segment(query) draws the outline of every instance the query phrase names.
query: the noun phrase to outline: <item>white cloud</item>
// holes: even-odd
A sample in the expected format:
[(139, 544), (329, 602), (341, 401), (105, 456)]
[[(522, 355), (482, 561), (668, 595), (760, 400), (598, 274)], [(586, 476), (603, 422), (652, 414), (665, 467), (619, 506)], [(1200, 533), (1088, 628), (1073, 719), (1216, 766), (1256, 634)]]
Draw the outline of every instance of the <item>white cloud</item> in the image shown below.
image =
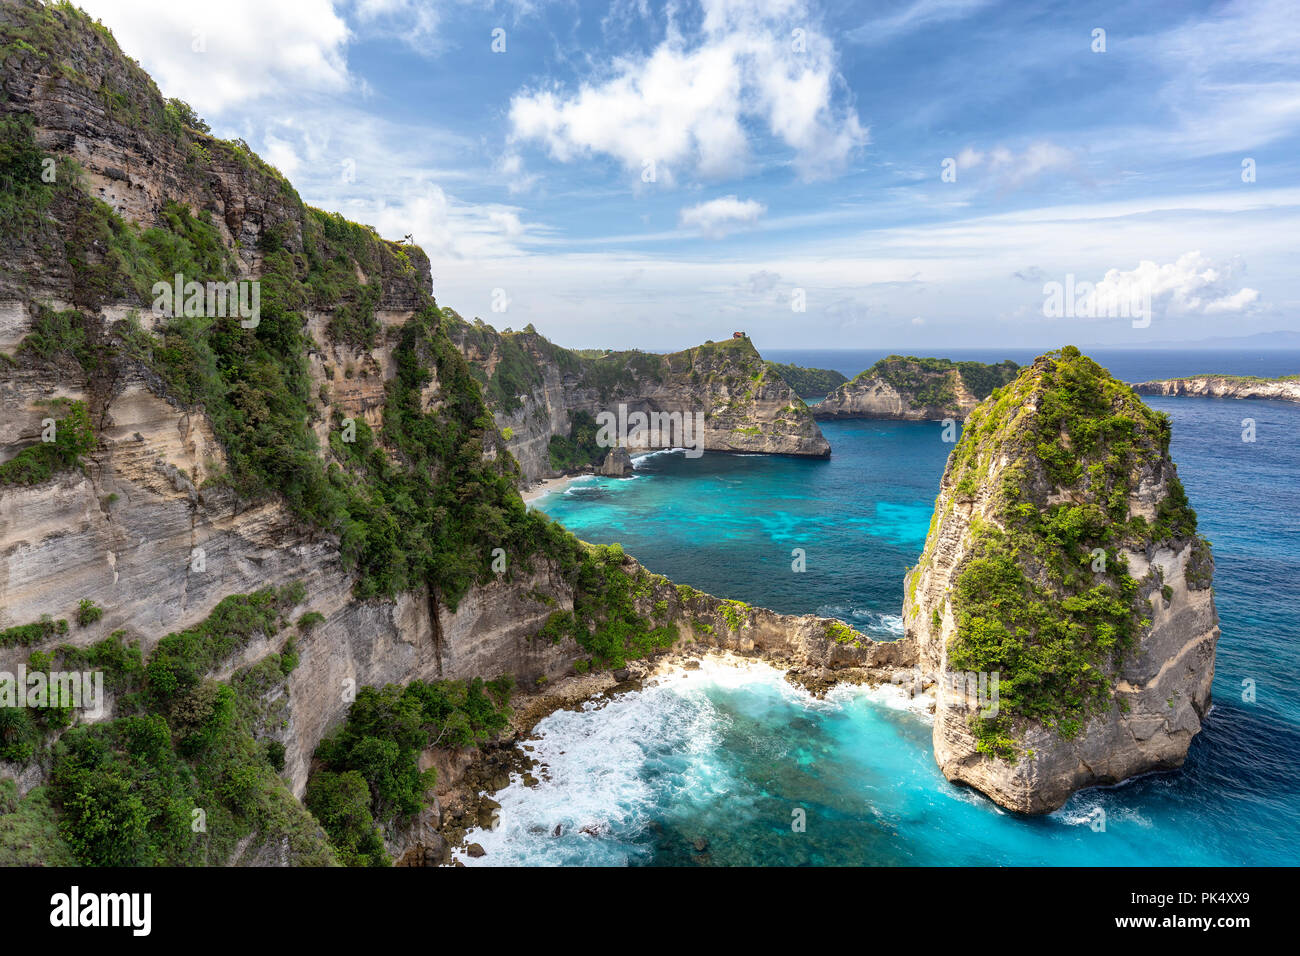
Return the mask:
[(775, 289), (781, 278), (779, 274), (766, 270), (760, 270), (748, 276), (748, 290), (751, 294), (760, 296), (765, 295)]
[(692, 45), (671, 25), (666, 39), (647, 56), (622, 57), (607, 65), (603, 75), (570, 93), (555, 88), (520, 92), (510, 101), (511, 140), (541, 142), (561, 163), (592, 154), (609, 155), (640, 176), (652, 162), (656, 180), (672, 182), (675, 170), (692, 171), (712, 180), (741, 173), (749, 159), (750, 127), (759, 123), (795, 153), (795, 164), (805, 178), (817, 178), (842, 168), (854, 150), (866, 143), (868, 137), (853, 107), (836, 102), (835, 90), (840, 80), (830, 40), (817, 31), (803, 0), (767, 0), (759, 3), (730, 0), (705, 0), (701, 34)]
[(764, 205), (753, 199), (739, 200), (734, 194), (681, 209), (679, 216), (679, 226), (696, 229), (710, 237), (719, 238), (741, 227), (754, 225), (766, 210)]
[(350, 82), (345, 56), (349, 30), (330, 0), (225, 0), (211, 4), (178, 3), (173, 0), (77, 0), (88, 13), (104, 21), (128, 55), (137, 58), (167, 96), (183, 98), (201, 114), (211, 116), (237, 104), (276, 92), (286, 83), (298, 90), (343, 90)]
[(519, 217), (519, 210), (511, 207), (468, 203), (456, 199), (440, 187), (432, 184), (413, 184), (404, 190), (399, 201), (372, 201), (360, 198), (344, 203), (342, 211), (350, 218), (372, 224), (382, 236), (397, 237), (410, 233), (433, 261), (435, 281), (439, 278), (439, 263), (451, 265), (452, 261), (501, 258), (518, 255), (517, 241), (524, 238), (529, 230)]
[(1174, 262), (1161, 265), (1145, 259), (1133, 270), (1110, 269), (1096, 285), (1093, 297), (1097, 314), (1117, 314), (1120, 304), (1135, 302), (1148, 293), (1153, 307), (1161, 313), (1178, 316), (1242, 312), (1259, 299), (1258, 290), (1239, 286), (1233, 277), (1244, 269), (1239, 258), (1217, 263), (1195, 251), (1184, 253)]
[(292, 144), (285, 140), (273, 135), (267, 135), (264, 140), (265, 148), (262, 153), (262, 157), (269, 163), (276, 168), (287, 178), (293, 181), (301, 167), (301, 161)]
[(865, 44), (879, 44), (925, 27), (966, 17), (989, 5), (990, 0), (916, 0), (893, 12), (876, 18), (849, 32), (848, 36), (853, 41)]
[(1013, 189), (1031, 182), (1048, 173), (1076, 173), (1080, 165), (1076, 153), (1066, 148), (1047, 141), (1035, 141), (1017, 153), (1001, 145), (986, 152), (967, 147), (956, 157), (959, 182), (963, 173), (984, 169), (1002, 189)]
[(431, 55), (445, 49), (446, 41), (439, 31), (442, 22), (443, 4), (426, 0), (355, 0), (353, 7), (359, 28), (390, 40), (398, 40), (413, 50)]
[(505, 178), (508, 191), (513, 195), (529, 191), (536, 182), (538, 178), (536, 174), (526, 172), (522, 158), (517, 152), (509, 151), (502, 155), (497, 165), (497, 173)]
[(1154, 55), (1170, 76), (1158, 95), (1178, 119), (1178, 128), (1170, 139), (1186, 154), (1213, 155), (1266, 144), (1294, 134), (1300, 123), (1300, 23), (1293, 0), (1234, 0), (1204, 17), (1199, 17), (1156, 37), (1153, 43), (1141, 37), (1143, 56)]

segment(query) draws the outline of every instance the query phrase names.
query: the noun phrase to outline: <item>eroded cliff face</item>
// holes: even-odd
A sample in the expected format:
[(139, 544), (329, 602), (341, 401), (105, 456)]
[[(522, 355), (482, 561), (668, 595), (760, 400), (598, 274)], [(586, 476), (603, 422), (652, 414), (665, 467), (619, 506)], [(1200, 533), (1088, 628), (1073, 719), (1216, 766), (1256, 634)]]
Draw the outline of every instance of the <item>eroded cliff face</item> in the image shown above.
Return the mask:
[[(150, 285), (170, 275), (133, 274), (123, 255), (153, 227), (164, 240), (206, 213), (232, 279), (258, 279), (272, 250), (327, 278), (300, 307), (311, 408), (308, 422), (325, 457), (343, 419), (382, 430), (397, 336), (432, 291), (427, 257), (417, 248), (386, 242), (340, 219), (307, 211), (285, 179), (244, 148), (177, 125), (150, 79), (120, 53), (112, 38), (72, 11), (29, 4), (0, 7), (5, 40), (1, 117), (7, 142), (55, 164), (53, 181), (34, 183), (28, 219), (6, 223), (0, 275), (0, 464), (41, 446), (44, 423), (70, 402), (85, 403), (93, 430), (93, 447), (79, 465), (31, 482), (0, 483), (0, 630), (48, 618), (74, 621), (80, 601), (94, 602), (103, 617), (44, 641), (0, 648), (0, 670), (12, 671), (30, 656), (64, 644), (83, 649), (115, 633), (148, 656), (162, 636), (198, 625), (225, 597), (300, 582), (305, 592), (297, 611), (320, 614), (319, 624), (296, 632), (299, 664), (287, 681), (284, 723), (266, 732), (285, 746), (285, 778), (295, 795), (303, 794), (312, 753), (324, 734), (341, 720), (356, 687), (421, 679), (513, 675), (523, 682), (563, 673), (581, 653), (572, 640), (547, 646), (532, 639), (552, 609), (529, 595), (544, 594), (557, 606), (572, 605), (572, 588), (546, 559), (470, 588), (453, 610), (423, 586), (390, 597), (356, 598), (357, 572), (345, 562), (338, 537), (296, 516), (276, 493), (241, 497), (225, 478), (235, 470), (203, 404), (185, 400), (156, 370), (168, 325), (151, 306)], [(285, 632), (255, 639), (207, 676), (221, 681), (283, 649)], [(460, 399), (433, 374), (419, 397), (423, 411)], [(28, 790), (49, 766), (2, 766)], [(336, 274), (311, 257), (336, 256)]]
[(1132, 386), (1137, 393), (1145, 395), (1182, 396), (1248, 399), (1268, 399), (1300, 402), (1300, 378), (1265, 379), (1242, 376), (1216, 376), (1208, 375), (1143, 382)]
[(957, 363), (944, 359), (890, 356), (832, 391), (812, 411), (817, 420), (848, 419), (927, 420), (963, 420), (982, 398), (1014, 377), (1017, 366), (1009, 361), (994, 365), (972, 362)]
[[(705, 447), (826, 455), (829, 449), (800, 401), (768, 374), (747, 341), (717, 356), (696, 350), (665, 358), (666, 371), (643, 377), (632, 359), (585, 373), (566, 356), (536, 362), (523, 399), (497, 420), (515, 431), (508, 442), (488, 424), (477, 391), (432, 302), (428, 260), (416, 247), (385, 241), (366, 228), (303, 205), (285, 179), (238, 143), (223, 143), (179, 122), (150, 81), (99, 27), (67, 8), (27, 3), (0, 7), (4, 46), (0, 132), (18, 171), (14, 218), (0, 222), (0, 466), (41, 459), (47, 421), (84, 404), (89, 449), (0, 481), (0, 672), (40, 654), (85, 650), (112, 636), (148, 661), (162, 638), (208, 621), (224, 599), (272, 588), (301, 592), (276, 608), (276, 620), (196, 675), (198, 682), (227, 681), (270, 663), (277, 679), (245, 701), (261, 710), (249, 743), (284, 745), (282, 782), (302, 797), (316, 746), (344, 717), (357, 688), (423, 679), (511, 676), (523, 686), (558, 677), (593, 653), (570, 634), (538, 637), (552, 617), (575, 609), (574, 570), (543, 549), (510, 554), (509, 569), (476, 579), (451, 601), (423, 579), (395, 578), (370, 552), (392, 541), (399, 518), (362, 525), (365, 512), (395, 503), (412, 515), (411, 486), (431, 499), (444, 485), (403, 485), (397, 475), (469, 475), (496, 508), (486, 519), (522, 522), (509, 446), (540, 474), (550, 434), (567, 428), (571, 411), (625, 400), (636, 407), (710, 411)], [(880, 649), (842, 626), (692, 597), (655, 578), (654, 601), (638, 598), (638, 613), (703, 640), (709, 615), (724, 614), (716, 642), (820, 668), (901, 661), (899, 648)], [(199, 329), (152, 309), (151, 284), (172, 277), (172, 264), (230, 280), (261, 280), (269, 291), (260, 327), (237, 332), (232, 315)], [(258, 833), (242, 841), (223, 862), (318, 862), (330, 856), (283, 833)], [(0, 766), (25, 792), (47, 780), (58, 729), (45, 730), (36, 756)], [(7, 630), (44, 619), (74, 621), (83, 601), (103, 615), (32, 641)], [(305, 498), (351, 489), (361, 505), (338, 522)], [(488, 566), (491, 528), (448, 556), (471, 570)], [(120, 714), (111, 693), (105, 713), (79, 722), (109, 722)], [(222, 361), (241, 372), (213, 391)], [(54, 182), (39, 178), (46, 158), (56, 161)], [(349, 422), (358, 429), (357, 449), (341, 437)], [(770, 440), (749, 433), (757, 420), (774, 432)], [(249, 463), (267, 450), (295, 458)], [(485, 353), (489, 394), (497, 360)]]
[[(498, 333), (489, 326), (462, 322), (450, 330), (453, 339), (484, 382), (498, 427), (509, 430), (508, 446), (520, 463), (525, 481), (555, 473), (548, 453), (552, 435), (568, 435), (574, 412), (618, 414), (621, 405), (628, 414), (703, 415), (702, 450), (828, 457), (831, 449), (801, 397), (761, 357), (748, 338), (726, 340), (664, 355), (628, 351), (590, 358), (556, 346), (532, 331)], [(681, 439), (649, 433), (632, 437), (627, 446), (635, 452), (681, 445)]]
[(1168, 420), (1147, 410), (1130, 391), (1073, 349), (1045, 356), (973, 412), (947, 466), (925, 550), (905, 581), (905, 633), (917, 642), (921, 670), (936, 678), (935, 757), (947, 778), (973, 786), (1004, 807), (1027, 813), (1051, 812), (1077, 789), (1181, 765), (1209, 707), (1218, 625), (1211, 584), (1213, 564), (1168, 455)]

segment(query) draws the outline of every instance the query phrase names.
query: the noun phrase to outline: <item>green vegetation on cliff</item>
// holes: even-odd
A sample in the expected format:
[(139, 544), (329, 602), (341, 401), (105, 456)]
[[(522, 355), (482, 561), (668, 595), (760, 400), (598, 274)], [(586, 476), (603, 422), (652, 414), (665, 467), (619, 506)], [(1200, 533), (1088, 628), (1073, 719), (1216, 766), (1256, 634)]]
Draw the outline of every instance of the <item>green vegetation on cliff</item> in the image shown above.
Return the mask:
[(557, 470), (577, 469), (600, 463), (608, 450), (600, 446), (597, 441), (599, 429), (595, 417), (586, 411), (578, 410), (571, 414), (570, 432), (568, 436), (552, 435), (549, 444), (549, 456), (552, 467)]
[[(952, 589), (951, 608), (957, 627), (947, 650), (951, 670), (1000, 673), (999, 710), (995, 719), (971, 718), (980, 751), (1009, 760), (1018, 756), (1017, 722), (1028, 719), (1072, 737), (1089, 717), (1111, 706), (1115, 668), (1143, 628), (1150, 626), (1148, 594), (1159, 584), (1134, 580), (1118, 548), (1145, 550), (1149, 543), (1173, 543), (1195, 538), (1196, 517), (1171, 466), (1160, 465), (1169, 453), (1169, 418), (1146, 407), (1132, 390), (1071, 346), (1046, 355), (972, 412), (948, 466), (954, 498), (973, 498), (993, 463), (1009, 459), (983, 519), (972, 521), (966, 557)], [(1153, 522), (1130, 513), (1130, 497), (1143, 470), (1165, 477), (1167, 490)]]
[[(389, 390), (381, 448), (360, 422), (361, 440), (352, 448), (332, 441), (333, 462), (324, 458), (309, 424), (324, 412), (314, 401), (306, 357), (312, 346), (303, 313), (336, 302), (336, 334), (359, 345), (373, 338), (375, 293), (362, 294), (352, 285), (357, 267), (371, 267), (386, 255), (395, 262), (386, 271), (409, 271), (410, 266), (369, 229), (302, 206), (301, 249), (288, 221), (268, 228), (261, 237), (260, 316), (256, 328), (246, 329), (235, 319), (174, 317), (153, 334), (130, 321), (118, 322), (106, 335), (80, 311), (42, 312), (20, 350), (33, 361), (50, 362), (69, 354), (91, 375), (109, 361), (134, 360), (157, 372), (171, 394), (188, 407), (202, 407), (226, 453), (229, 469), (221, 481), (247, 499), (278, 494), (302, 520), (339, 535), (345, 561), (358, 570), (358, 596), (389, 595), (427, 583), (452, 608), (473, 581), (489, 579), (492, 549), (502, 547), (521, 565), (560, 534), (541, 517), (528, 514), (515, 489), (515, 465), (506, 453), (485, 461), (484, 448), (495, 441), (495, 431), (466, 362), (444, 334), (444, 318), (432, 298), (402, 330), (394, 353), (400, 372)], [(195, 216), (180, 204), (165, 203), (163, 225), (140, 232), (72, 185), (66, 200), (96, 223), (110, 254), (89, 271), (79, 272), (89, 308), (109, 294), (144, 297), (152, 283), (180, 273), (193, 282), (222, 281), (233, 276), (218, 231), (206, 212)], [(53, 443), (34, 446), (0, 467), (0, 483), (34, 483), (73, 466), (93, 445), (85, 404), (74, 402)], [(434, 411), (424, 411), (419, 393), (435, 376), (446, 398)]]
[(644, 657), (659, 649), (670, 647), (680, 635), (675, 624), (655, 622), (653, 609), (648, 617), (637, 610), (637, 600), (648, 598), (654, 575), (640, 567), (634, 577), (625, 569), (626, 557), (620, 544), (585, 546), (576, 579), (573, 611), (553, 612), (537, 637), (555, 642), (569, 636), (590, 656), (585, 666), (592, 668), (620, 667), (628, 660)]
[[(128, 221), (94, 195), (78, 163), (38, 148), (34, 121), (13, 98), (0, 101), (0, 243), (6, 247), (4, 283), (22, 295), (34, 325), (2, 373), (36, 374), (83, 391), (88, 400), (59, 406), (55, 441), (33, 446), (0, 467), (1, 483), (32, 483), (75, 468), (96, 445), (90, 422), (100, 422), (120, 382), (142, 381), (184, 412), (204, 415), (224, 453), (226, 467), (200, 491), (211, 498), (279, 499), (304, 527), (336, 536), (359, 600), (427, 587), (434, 602), (453, 609), (473, 583), (492, 580), (494, 550), (505, 550), (509, 578), (540, 561), (575, 588), (574, 638), (598, 667), (671, 643), (676, 632), (636, 613), (644, 578), (627, 571), (620, 551), (588, 549), (557, 524), (525, 508), (516, 490), (517, 467), (497, 432), (483, 394), (506, 403), (536, 383), (536, 363), (509, 345), (491, 376), (470, 368), (448, 335), (469, 328), (427, 295), (419, 250), (383, 240), (370, 228), (304, 205), (287, 181), (240, 142), (215, 140), (185, 103), (164, 100), (147, 76), (122, 55), (106, 30), (68, 4), (20, 3), (0, 9), (5, 57), (30, 58), (104, 104), (94, 132), (132, 144), (166, 173), (154, 180), (177, 194), (160, 196), (148, 229)], [(147, 657), (120, 632), (88, 648), (51, 647), (67, 623), (41, 620), (2, 632), (5, 646), (34, 646), (31, 665), (101, 668), (114, 695), (114, 719), (83, 725), (66, 709), (0, 708), (0, 757), (49, 766), (49, 785), (16, 802), (6, 790), (0, 812), (0, 852), (17, 851), (12, 834), (38, 833), (54, 842), (39, 858), (111, 865), (223, 863), (249, 836), (258, 855), (286, 853), (290, 863), (380, 862), (373, 819), (412, 807), (411, 756), (418, 744), (468, 743), (501, 728), (504, 704), (500, 684), (413, 684), (389, 713), (385, 691), (368, 696), (353, 728), (322, 746), (324, 771), (311, 796), (338, 851), (282, 781), (289, 674), (299, 660), (292, 637), (245, 667), (239, 659), (283, 631), (302, 590), (271, 589), (224, 598), (202, 624), (165, 636)], [(311, 376), (313, 312), (328, 312), (326, 334), (333, 344), (363, 350), (380, 339), (376, 308), (392, 296), (415, 315), (389, 334), (393, 373), (386, 383), (381, 427), (355, 420), (355, 442), (343, 439), (343, 419)], [(260, 315), (251, 329), (234, 317), (182, 315), (141, 322), (139, 312), (109, 323), (105, 305), (150, 308), (153, 284), (179, 274), (188, 282), (259, 281)], [(609, 395), (665, 366), (666, 357), (637, 352), (583, 359), (550, 345), (561, 371), (585, 374), (587, 385)], [(750, 387), (764, 376), (761, 362), (749, 342), (721, 343), (677, 354), (684, 373)], [(423, 742), (399, 717), (417, 703)], [(246, 216), (240, 229), (208, 212), (211, 208)], [(527, 330), (504, 337), (533, 348), (540, 337)], [(236, 210), (239, 199), (256, 197), (257, 211)], [(329, 425), (327, 441), (317, 440), (316, 425)]]
[[(579, 374), (583, 363), (576, 353), (555, 345), (534, 330), (531, 325), (518, 332), (510, 330), (498, 332), (478, 318), (468, 323), (450, 308), (443, 308), (442, 312), (450, 334), (460, 347), (486, 360), (472, 363), (471, 372), (482, 387), (485, 399), (497, 410), (511, 412), (522, 406), (521, 396), (526, 396), (542, 385), (544, 380), (538, 356), (554, 362), (564, 375)], [(490, 363), (491, 374), (484, 368)]]
[[(269, 737), (284, 726), (287, 659), (275, 653), (219, 682), (204, 676), (217, 664), (231, 660), (253, 637), (272, 637), (280, 630), (280, 619), (301, 597), (301, 588), (288, 587), (226, 597), (209, 618), (194, 628), (164, 637), (145, 665), (136, 647), (125, 644), (120, 632), (84, 650), (66, 645), (31, 657), (30, 668), (100, 670), (115, 700), (114, 719), (65, 729), (51, 753), (50, 786), (0, 811), (0, 864), (19, 862), (24, 851), (47, 863), (64, 859), (87, 865), (218, 865), (228, 862), (241, 839), (255, 834), (254, 846), (271, 848), (283, 840), (288, 863), (311, 865), (332, 864), (336, 859), (317, 823), (294, 798), (277, 772), (283, 768), (283, 749)], [(71, 711), (46, 708), (0, 708), (0, 713), (20, 715), (46, 730), (60, 730), (71, 723)], [(5, 835), (27, 828), (45, 842), (39, 849), (14, 845)]]
[(848, 381), (847, 377), (837, 371), (825, 369), (807, 368), (795, 365), (766, 361), (767, 367), (787, 382), (798, 396), (802, 398), (819, 397), (827, 395), (838, 386)]
[(434, 770), (419, 771), (420, 752), (432, 747), (463, 747), (492, 738), (508, 725), (508, 702), (513, 683), (507, 678), (486, 682), (477, 678), (471, 681), (415, 681), (404, 687), (362, 688), (350, 707), (346, 722), (330, 737), (321, 742), (315, 755), (320, 765), (309, 781), (304, 803), (321, 820), (344, 864), (355, 866), (384, 866), (390, 864), (377, 821), (392, 823), (411, 817), (423, 808), (425, 791), (437, 781)]
[(95, 447), (95, 439), (86, 404), (80, 401), (56, 401), (51, 405), (67, 411), (62, 417), (52, 421), (52, 441), (42, 441), (26, 448), (17, 455), (0, 465), (0, 485), (33, 485), (47, 480), (54, 474), (79, 467), (83, 456)]
[(967, 361), (955, 362), (948, 359), (890, 355), (856, 376), (854, 382), (880, 379), (908, 396), (913, 408), (954, 407), (959, 400), (951, 374), (955, 371), (964, 387), (978, 399), (986, 398), (996, 388), (1006, 384), (1015, 378), (1019, 367), (1009, 360), (994, 364)]
[(522, 399), (544, 383), (543, 364), (555, 364), (568, 386), (594, 391), (602, 403), (635, 396), (644, 386), (679, 384), (692, 387), (726, 384), (733, 393), (753, 393), (757, 385), (777, 374), (772, 363), (764, 362), (749, 338), (730, 338), (663, 355), (636, 349), (619, 351), (594, 349), (573, 350), (554, 345), (530, 326), (521, 331), (497, 331), (477, 318), (470, 324), (448, 309), (443, 309), (449, 335), (472, 359), (473, 373), (494, 411), (509, 413), (521, 407)]

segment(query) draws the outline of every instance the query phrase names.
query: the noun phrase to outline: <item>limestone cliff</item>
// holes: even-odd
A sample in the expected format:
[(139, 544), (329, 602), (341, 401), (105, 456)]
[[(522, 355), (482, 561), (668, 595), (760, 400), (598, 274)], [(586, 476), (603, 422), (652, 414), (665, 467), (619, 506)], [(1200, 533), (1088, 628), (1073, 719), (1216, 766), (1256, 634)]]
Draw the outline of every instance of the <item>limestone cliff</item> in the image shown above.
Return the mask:
[[(417, 247), (385, 241), (366, 228), (304, 205), (288, 182), (241, 143), (216, 140), (193, 125), (120, 50), (108, 32), (72, 8), (26, 3), (0, 6), (5, 215), (0, 232), (0, 630), (73, 617), (83, 601), (103, 615), (70, 633), (38, 642), (0, 642), (0, 671), (61, 645), (84, 649), (114, 634), (148, 656), (161, 637), (202, 623), (226, 596), (299, 582), (306, 588), (299, 607), (324, 619), (297, 635), (299, 664), (287, 681), (288, 717), (271, 734), (285, 746), (285, 776), (293, 793), (302, 794), (313, 748), (347, 708), (341, 687), (512, 672), (522, 680), (563, 672), (580, 653), (576, 645), (544, 646), (531, 640), (550, 610), (525, 595), (546, 592), (562, 605), (573, 589), (543, 557), (503, 578), (478, 574), (455, 602), (409, 564), (399, 581), (372, 563), (376, 528), (358, 510), (327, 505), (330, 487), (359, 489), (377, 478), (378, 462), (362, 465), (351, 448), (371, 445), (384, 427), (399, 359), (417, 364), (411, 422), (440, 420), (477, 457), (497, 462), (504, 482), (490, 497), (523, 513), (512, 486), (517, 473), (497, 434), (474, 431), (477, 398), (467, 380), (439, 382), (465, 368), (428, 354), (441, 341), (435, 320), (401, 346), (413, 316), (433, 310), (428, 259)], [(195, 281), (259, 280), (264, 294), (259, 326), (243, 331), (237, 318), (161, 317), (152, 306), (152, 283), (172, 279), (173, 267)], [(88, 410), (91, 449), (79, 460), (46, 462), (42, 424), (78, 407)], [(282, 648), (284, 633), (263, 635), (220, 664), (225, 678)], [(343, 436), (350, 423), (362, 435), (353, 446)]]
[(1145, 395), (1183, 396), (1249, 399), (1269, 399), (1300, 402), (1300, 376), (1271, 379), (1248, 376), (1222, 375), (1203, 375), (1137, 383), (1133, 387), (1137, 393)]
[[(462, 324), (434, 302), (427, 258), (417, 247), (383, 240), (374, 230), (304, 204), (288, 182), (241, 143), (215, 140), (183, 102), (167, 101), (103, 28), (71, 6), (23, 2), (0, 8), (0, 531), (0, 669), (92, 665), (110, 673), (108, 708), (101, 716), (0, 707), (0, 778), (13, 778), (19, 796), (50, 787), (101, 787), (93, 812), (128, 814), (113, 838), (74, 847), (79, 862), (327, 863), (347, 858), (348, 846), (331, 847), (301, 803), (319, 744), (365, 685), (506, 676), (529, 686), (592, 664), (603, 667), (675, 643), (710, 612), (688, 615), (676, 598), (666, 614), (631, 588), (673, 589), (620, 558), (601, 557), (521, 503), (510, 435), (494, 428), (475, 374), (453, 342)], [(674, 375), (700, 375), (719, 436), (764, 415), (791, 451), (826, 453), (815, 425), (745, 343), (717, 356), (693, 351)], [(179, 788), (203, 785), (211, 839), (196, 842), (171, 816), (199, 791), (172, 794), (171, 810), (131, 802), (132, 743), (141, 736), (178, 771)], [(259, 283), (261, 310), (250, 322), (202, 301), (160, 311), (151, 289), (178, 274), (201, 285)], [(788, 639), (780, 616), (753, 610), (754, 647), (787, 641), (812, 663), (870, 659), (870, 644), (849, 655), (814, 638), (834, 625), (791, 619)], [(625, 361), (609, 380), (577, 377), (579, 402), (639, 394), (643, 403), (688, 400), (665, 379), (643, 388)], [(563, 396), (562, 357), (539, 380)], [(842, 628), (835, 647), (867, 639)], [(58, 831), (48, 860), (67, 856)]]
[[(831, 449), (805, 403), (762, 358), (748, 338), (724, 340), (669, 354), (639, 352), (579, 353), (556, 346), (531, 329), (500, 332), (481, 322), (457, 320), (448, 330), (482, 383), (499, 428), (508, 433), (507, 445), (519, 462), (526, 481), (556, 472), (549, 452), (552, 436), (568, 436), (575, 414), (617, 413), (621, 405), (630, 413), (703, 414), (703, 450), (828, 457)], [(673, 446), (672, 438), (631, 442), (633, 451)]]
[(934, 737), (935, 757), (947, 778), (976, 787), (1003, 806), (1030, 814), (1057, 809), (1076, 789), (1179, 766), (1209, 707), (1218, 626), (1211, 584), (1213, 563), (1169, 456), (1170, 421), (1146, 408), (1128, 387), (1071, 347), (1045, 355), (974, 409), (947, 464), (924, 552), (905, 580), (905, 633), (917, 642), (921, 667), (938, 681)]
[(812, 411), (817, 420), (842, 419), (941, 420), (950, 418), (962, 421), (974, 406), (995, 388), (1005, 384), (1015, 376), (1017, 366), (1009, 360), (992, 366), (976, 362), (955, 362), (946, 359), (894, 356), (881, 360), (851, 380), (835, 388)]

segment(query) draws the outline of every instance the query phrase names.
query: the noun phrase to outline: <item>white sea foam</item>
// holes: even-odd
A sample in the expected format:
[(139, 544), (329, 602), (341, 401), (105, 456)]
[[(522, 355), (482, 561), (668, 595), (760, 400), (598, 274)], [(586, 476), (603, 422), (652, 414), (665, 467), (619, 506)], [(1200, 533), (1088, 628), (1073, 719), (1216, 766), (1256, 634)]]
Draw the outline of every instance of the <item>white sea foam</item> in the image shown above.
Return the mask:
[(642, 464), (658, 456), (682, 453), (686, 453), (689, 449), (682, 447), (675, 447), (668, 449), (662, 449), (638, 455), (631, 458), (631, 462), (634, 469), (639, 469)]
[(648, 852), (632, 843), (666, 801), (720, 798), (731, 782), (719, 779), (718, 761), (709, 758), (718, 741), (719, 719), (706, 697), (682, 678), (673, 674), (649, 687), (602, 704), (590, 702), (580, 711), (558, 711), (537, 724), (533, 755), (540, 763), (538, 786), (526, 788), (518, 778), (494, 797), (502, 805), (497, 830), (472, 829), (466, 840), (483, 846), (487, 855), (477, 861), (459, 853), (466, 864), (550, 864), (627, 865)]
[(654, 821), (740, 799), (747, 787), (730, 776), (731, 763), (719, 752), (731, 719), (712, 704), (707, 691), (765, 687), (800, 709), (823, 712), (843, 708), (860, 695), (899, 710), (906, 695), (898, 688), (835, 687), (822, 700), (784, 679), (783, 671), (762, 662), (737, 657), (706, 655), (698, 669), (675, 668), (656, 675), (640, 690), (585, 704), (580, 711), (556, 711), (537, 724), (532, 754), (539, 762), (537, 787), (526, 787), (518, 776), (493, 798), (502, 805), (496, 830), (471, 829), (465, 842), (481, 844), (486, 856), (472, 860), (461, 849), (455, 856), (467, 865), (624, 865), (644, 861), (650, 853), (644, 831)]
[(871, 636), (886, 640), (902, 637), (905, 631), (903, 617), (899, 614), (883, 613), (851, 605), (827, 604), (818, 607), (816, 613), (821, 616), (838, 618), (845, 621), (857, 629)]

